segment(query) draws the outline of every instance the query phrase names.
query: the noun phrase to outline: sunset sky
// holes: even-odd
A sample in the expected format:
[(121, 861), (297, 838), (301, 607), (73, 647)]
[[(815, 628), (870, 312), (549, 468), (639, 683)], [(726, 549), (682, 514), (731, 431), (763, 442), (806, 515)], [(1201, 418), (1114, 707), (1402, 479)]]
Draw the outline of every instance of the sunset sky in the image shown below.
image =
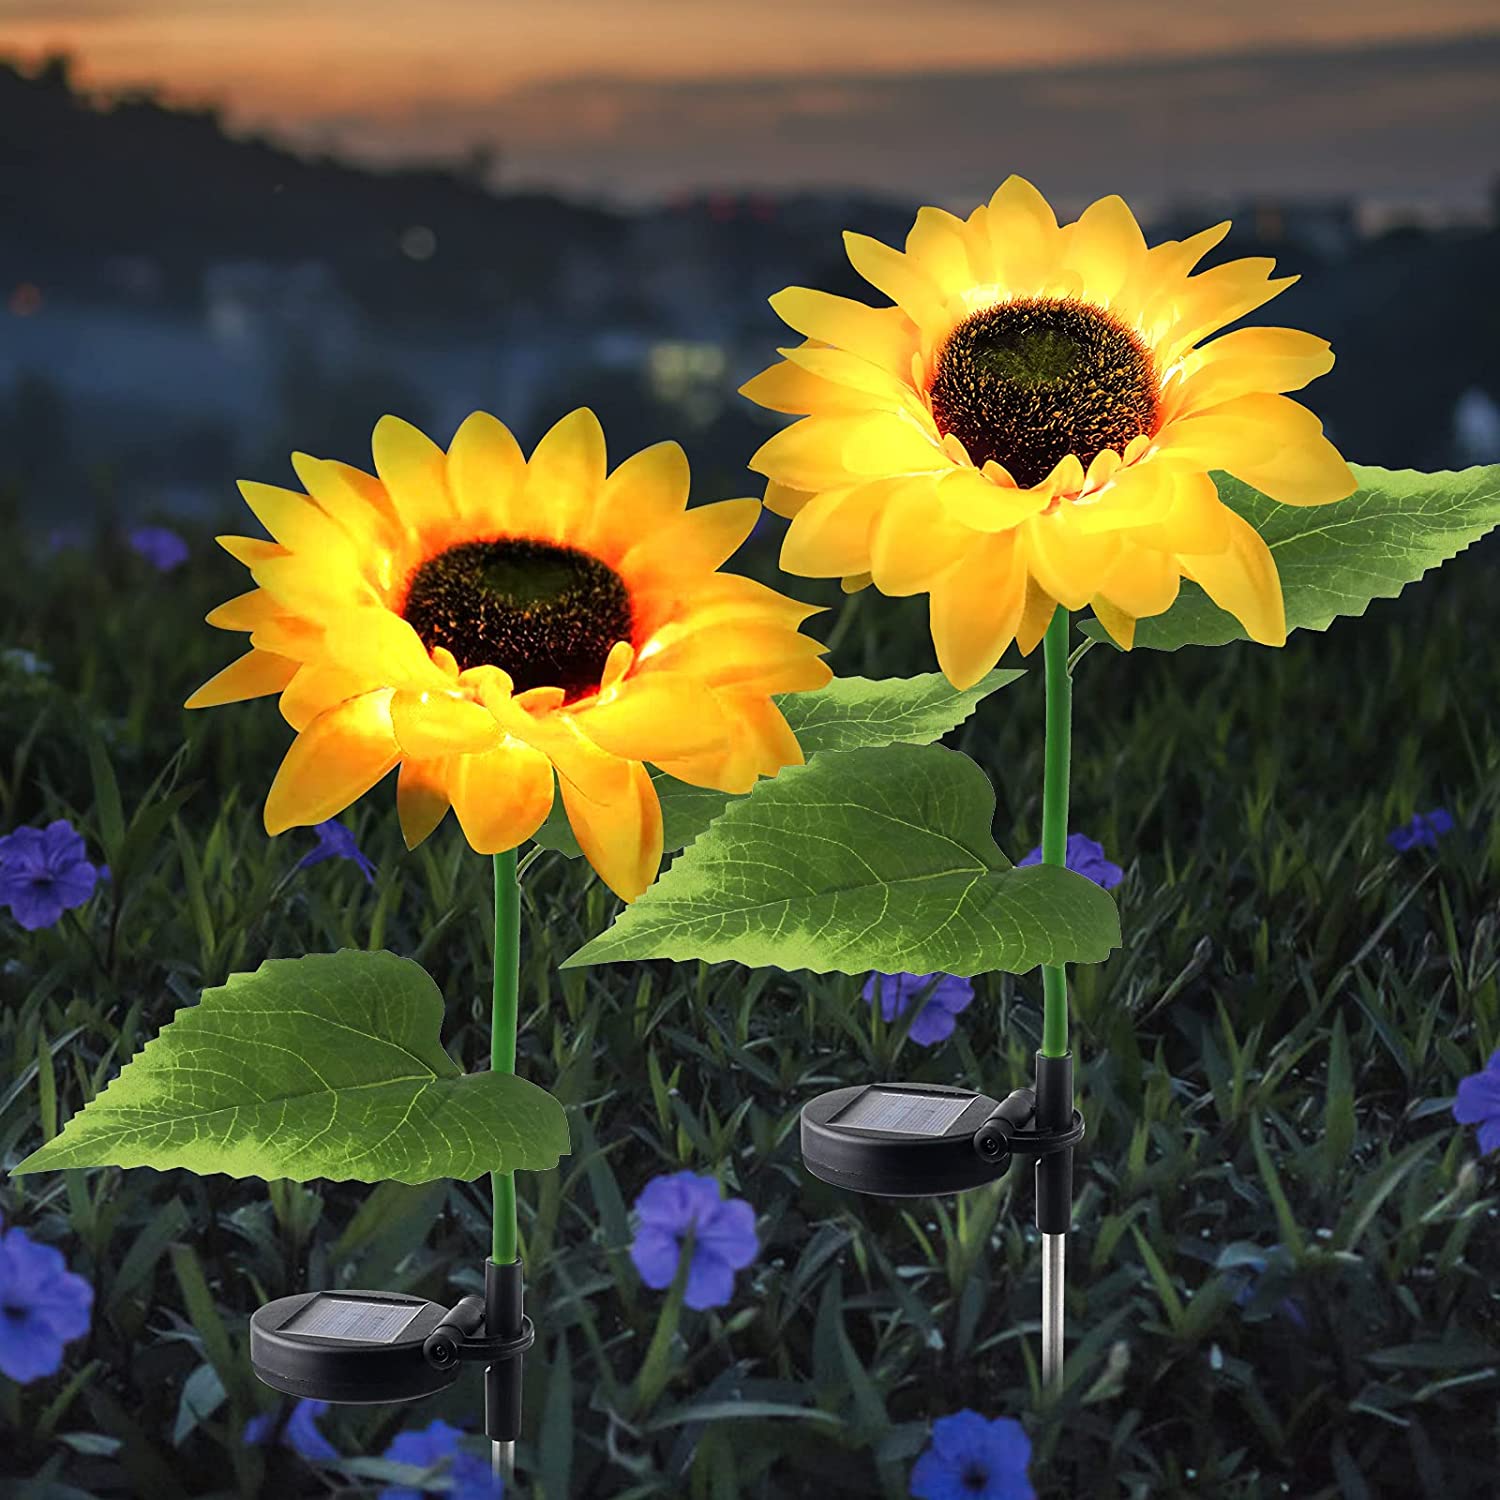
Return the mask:
[(84, 82), (100, 88), (153, 84), (172, 98), (221, 104), (233, 126), (380, 161), (453, 155), (482, 140), (502, 149), (502, 180), (628, 200), (712, 186), (873, 188), (961, 203), (1018, 169), (1065, 201), (1112, 189), (1153, 198), (1220, 191), (1356, 192), (1401, 200), (1482, 201), (1500, 161), (1486, 143), (1500, 138), (1500, 33), (1492, 0), (1326, 0), (1227, 0), (1191, 7), (1174, 0), (1073, 0), (1064, 6), (976, 0), (767, 0), (733, 5), (691, 0), (419, 0), (0, 0), (0, 50), (26, 59), (57, 48), (74, 53)]

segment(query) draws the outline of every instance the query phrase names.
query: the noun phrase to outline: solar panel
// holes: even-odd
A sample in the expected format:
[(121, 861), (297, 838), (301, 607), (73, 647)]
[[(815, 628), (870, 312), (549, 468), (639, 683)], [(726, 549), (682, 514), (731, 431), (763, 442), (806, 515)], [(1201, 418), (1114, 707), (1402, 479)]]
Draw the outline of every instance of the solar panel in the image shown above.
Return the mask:
[(393, 1342), (424, 1307), (423, 1303), (372, 1301), (321, 1294), (309, 1302), (284, 1325), (281, 1331), (295, 1334), (382, 1344)]
[(871, 1087), (831, 1121), (831, 1125), (915, 1135), (943, 1135), (965, 1111), (976, 1096), (889, 1090)]

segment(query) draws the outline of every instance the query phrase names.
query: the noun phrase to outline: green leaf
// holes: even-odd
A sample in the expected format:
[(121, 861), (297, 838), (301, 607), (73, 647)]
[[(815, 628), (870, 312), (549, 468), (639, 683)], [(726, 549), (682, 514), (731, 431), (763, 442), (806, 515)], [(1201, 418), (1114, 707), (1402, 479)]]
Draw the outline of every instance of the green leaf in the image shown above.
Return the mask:
[[(1276, 562), (1284, 596), (1287, 629), (1323, 631), (1337, 618), (1362, 616), (1371, 600), (1397, 597), (1404, 587), (1475, 542), (1500, 523), (1500, 464), (1434, 473), (1351, 465), (1360, 487), (1351, 497), (1323, 506), (1295, 506), (1278, 503), (1225, 473), (1213, 474), (1221, 499), (1262, 534)], [(1236, 618), (1216, 606), (1198, 585), (1184, 581), (1177, 601), (1166, 613), (1137, 622), (1135, 646), (1170, 651), (1186, 645), (1219, 645), (1248, 638)], [(1098, 640), (1111, 640), (1096, 618), (1081, 623), (1084, 633)]]
[(1055, 866), (1013, 867), (992, 840), (995, 794), (983, 771), (968, 757), (941, 747), (894, 747), (823, 752), (805, 766), (786, 769), (731, 806), (614, 925), (565, 961), (563, 967), (648, 958), (734, 960), (752, 967), (772, 965), (788, 970), (977, 973), (995, 968), (1023, 973), (1036, 965), (1102, 961), (1120, 941), (1119, 915), (1108, 893), (1081, 875)]
[(12, 1170), (18, 1173), (98, 1166), (176, 1168), (241, 1177), (419, 1182), (442, 1178), (472, 1179), (492, 1170), (550, 1169), (569, 1146), (563, 1106), (537, 1086), (513, 1075), (489, 1072), (465, 1075), (440, 1044), (443, 996), (421, 966), (388, 952), (345, 951), (264, 962), (254, 973), (236, 974), (176, 1016), (62, 1132)]
[[(966, 720), (980, 700), (1025, 675), (1023, 671), (995, 669), (968, 690), (956, 691), (940, 672), (895, 679), (836, 678), (819, 691), (780, 695), (776, 700), (808, 760), (819, 752), (901, 743), (930, 744)], [(654, 769), (651, 773), (662, 806), (665, 852), (675, 852), (691, 842), (738, 797), (729, 793), (690, 786)], [(560, 801), (534, 837), (537, 843), (573, 858), (581, 854)]]

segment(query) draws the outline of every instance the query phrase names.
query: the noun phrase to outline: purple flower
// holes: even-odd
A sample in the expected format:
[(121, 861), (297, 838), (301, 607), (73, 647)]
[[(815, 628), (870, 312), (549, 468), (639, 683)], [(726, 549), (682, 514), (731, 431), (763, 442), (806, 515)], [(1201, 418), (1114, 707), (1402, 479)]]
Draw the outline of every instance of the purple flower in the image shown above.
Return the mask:
[(1387, 837), (1387, 842), (1401, 853), (1418, 846), (1433, 848), (1437, 846), (1438, 837), (1452, 830), (1454, 824), (1451, 815), (1444, 808), (1436, 808), (1426, 814), (1416, 813), (1408, 824), (1393, 830)]
[(350, 830), (335, 818), (314, 825), (313, 831), (318, 839), (318, 845), (298, 862), (298, 868), (304, 868), (331, 858), (348, 860), (356, 864), (363, 872), (368, 883), (373, 884), (375, 880), (375, 868), (372, 862), (360, 851)]
[[(328, 1402), (319, 1400), (303, 1399), (298, 1401), (276, 1440), (278, 1445), (290, 1449), (308, 1460), (333, 1461), (340, 1456), (316, 1426), (316, 1421), (328, 1410)], [(263, 1444), (274, 1436), (279, 1414), (275, 1409), (254, 1415), (246, 1424), (242, 1438), (246, 1444)]]
[(436, 1418), (426, 1429), (405, 1431), (397, 1435), (382, 1456), (389, 1461), (424, 1469), (440, 1468), (437, 1473), (447, 1478), (448, 1487), (440, 1492), (434, 1489), (418, 1489), (403, 1485), (389, 1486), (381, 1490), (379, 1500), (420, 1500), (421, 1495), (443, 1493), (455, 1500), (493, 1500), (503, 1494), (503, 1485), (483, 1459), (458, 1447), (464, 1432)]
[(1452, 1110), (1455, 1121), (1464, 1124), (1479, 1123), (1478, 1144), (1481, 1155), (1486, 1155), (1500, 1147), (1500, 1048), (1491, 1055), (1486, 1069), (1462, 1079), (1459, 1084)]
[(190, 553), (186, 542), (179, 534), (169, 528), (160, 526), (139, 526), (127, 532), (127, 541), (133, 551), (158, 571), (164, 573), (172, 571), (187, 561)]
[(0, 905), (8, 905), (16, 921), (28, 932), (55, 925), (64, 911), (80, 907), (88, 900), (105, 869), (87, 861), (84, 840), (65, 819), (56, 820), (43, 829), (24, 827), (0, 838)]
[(1035, 1500), (1035, 1492), (1027, 1473), (1032, 1447), (1023, 1427), (1011, 1417), (988, 1420), (973, 1410), (967, 1409), (939, 1419), (933, 1424), (932, 1445), (919, 1457), (911, 1472), (909, 1494), (922, 1500)]
[[(1082, 875), (1104, 888), (1110, 889), (1118, 885), (1123, 877), (1122, 868), (1107, 859), (1101, 844), (1080, 832), (1068, 836), (1065, 858), (1065, 867)], [(1017, 863), (1022, 867), (1042, 863), (1042, 851), (1039, 845)]]
[[(1276, 1275), (1284, 1275), (1288, 1269), (1284, 1250), (1278, 1246), (1273, 1248), (1270, 1256), (1262, 1255), (1246, 1256), (1237, 1262), (1238, 1278), (1242, 1283), (1235, 1297), (1235, 1305), (1244, 1308), (1251, 1302), (1257, 1292), (1260, 1281), (1274, 1261)], [(1304, 1331), (1308, 1328), (1306, 1316), (1299, 1301), (1287, 1296), (1278, 1305), (1278, 1311)]]
[(694, 1250), (684, 1296), (685, 1305), (698, 1310), (725, 1305), (732, 1297), (735, 1271), (751, 1264), (758, 1251), (753, 1207), (743, 1199), (722, 1199), (720, 1186), (714, 1177), (683, 1171), (655, 1178), (646, 1185), (633, 1206), (640, 1223), (631, 1248), (631, 1257), (646, 1286), (660, 1290), (670, 1286), (678, 1269), (682, 1246), (690, 1226), (694, 1231)]
[(911, 1040), (922, 1046), (931, 1046), (950, 1037), (955, 1029), (955, 1017), (971, 1003), (974, 993), (972, 981), (956, 976), (930, 973), (919, 975), (904, 973), (894, 974), (872, 973), (862, 991), (863, 998), (872, 1004), (878, 993), (884, 1020), (890, 1022), (903, 1015), (931, 984), (931, 989), (921, 1001), (919, 1010), (907, 1032)]
[(0, 1236), (0, 1373), (22, 1384), (57, 1373), (61, 1365), (64, 1344), (84, 1335), (89, 1330), (93, 1293), (91, 1285), (81, 1276), (68, 1271), (62, 1253), (55, 1247), (33, 1241), (23, 1229), (13, 1228)]

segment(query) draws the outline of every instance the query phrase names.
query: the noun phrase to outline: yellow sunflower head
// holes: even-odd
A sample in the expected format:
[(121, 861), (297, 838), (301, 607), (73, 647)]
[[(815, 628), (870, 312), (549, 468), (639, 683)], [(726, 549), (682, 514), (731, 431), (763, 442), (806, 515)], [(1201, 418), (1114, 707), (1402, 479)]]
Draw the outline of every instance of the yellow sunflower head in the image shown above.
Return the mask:
[(1298, 278), (1270, 279), (1270, 259), (1242, 259), (1190, 274), (1230, 224), (1149, 248), (1124, 201), (1106, 196), (1064, 227), (1030, 183), (1013, 176), (965, 220), (933, 207), (920, 209), (903, 252), (856, 233), (844, 236), (852, 265), (895, 305), (877, 308), (814, 290), (789, 287), (771, 305), (806, 340), (743, 388), (743, 394), (774, 410), (803, 416), (760, 447), (750, 466), (768, 477), (767, 506), (791, 521), (780, 558), (786, 571), (897, 595), (928, 594), (933, 638), (942, 670), (960, 688), (978, 681), (1014, 639), (1029, 654), (1056, 608), (1091, 608), (1122, 647), (1132, 645), (1135, 619), (1166, 611), (1187, 576), (1265, 645), (1284, 644), (1285, 620), (1277, 569), (1260, 534), (1219, 500), (1210, 470), (1223, 470), (1284, 504), (1323, 504), (1352, 494), (1357, 482), (1311, 412), (1285, 397), (1332, 367), (1328, 342), (1291, 328), (1242, 328), (1200, 346), (1203, 338), (1266, 302)]
[(604, 436), (592, 411), (576, 410), (547, 432), (527, 461), (508, 429), (482, 412), (463, 422), (446, 453), (408, 423), (386, 416), (373, 432), (374, 476), (338, 462), (293, 455), (305, 494), (247, 481), (240, 491), (273, 540), (223, 537), (220, 544), (249, 568), (256, 587), (212, 611), (208, 623), (249, 634), (251, 648), (187, 700), (191, 709), (279, 693), (281, 712), (298, 733), (267, 795), (265, 822), (269, 834), (333, 817), (399, 765), (397, 804), (407, 846), (416, 847), (453, 807), (468, 843), (484, 854), (511, 849), (534, 833), (552, 808), (555, 773), (573, 833), (595, 870), (620, 896), (632, 901), (654, 880), (663, 850), (660, 807), (645, 761), (691, 784), (737, 792), (803, 757), (771, 694), (821, 687), (830, 678), (822, 644), (797, 632), (814, 610), (749, 579), (718, 571), (754, 527), (760, 502), (739, 499), (688, 509), (688, 462), (676, 443), (660, 443), (607, 472)]

